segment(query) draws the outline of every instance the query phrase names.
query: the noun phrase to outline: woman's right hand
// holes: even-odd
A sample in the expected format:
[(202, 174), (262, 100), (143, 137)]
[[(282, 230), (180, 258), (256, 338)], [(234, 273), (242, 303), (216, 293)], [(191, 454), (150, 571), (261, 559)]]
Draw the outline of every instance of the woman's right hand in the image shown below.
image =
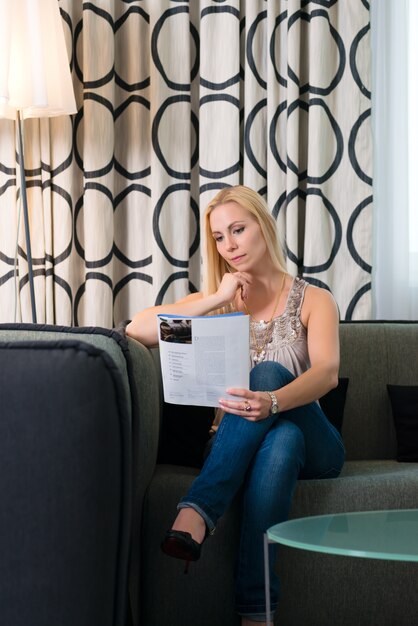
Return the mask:
[(216, 293), (221, 302), (222, 307), (234, 302), (238, 291), (242, 300), (246, 300), (250, 284), (250, 276), (244, 272), (234, 272), (232, 273), (226, 272), (223, 277)]

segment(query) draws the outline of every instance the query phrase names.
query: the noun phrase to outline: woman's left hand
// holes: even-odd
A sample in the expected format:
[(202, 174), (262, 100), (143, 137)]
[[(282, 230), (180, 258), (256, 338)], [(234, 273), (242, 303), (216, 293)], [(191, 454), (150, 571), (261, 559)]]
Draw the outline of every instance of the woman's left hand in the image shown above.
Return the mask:
[(219, 406), (225, 411), (240, 416), (250, 421), (256, 421), (264, 419), (270, 415), (271, 399), (268, 393), (259, 391), (255, 392), (249, 390), (236, 388), (229, 388), (226, 393), (234, 396), (238, 396), (239, 400), (219, 399)]

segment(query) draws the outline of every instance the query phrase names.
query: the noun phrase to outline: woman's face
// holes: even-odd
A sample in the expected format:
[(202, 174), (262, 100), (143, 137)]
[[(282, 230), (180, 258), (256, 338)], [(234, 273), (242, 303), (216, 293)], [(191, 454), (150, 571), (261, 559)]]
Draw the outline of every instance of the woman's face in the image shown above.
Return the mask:
[(218, 252), (232, 268), (238, 271), (251, 271), (261, 267), (267, 258), (270, 259), (266, 244), (258, 222), (250, 212), (235, 202), (228, 202), (213, 209), (209, 218), (212, 235), (215, 239)]

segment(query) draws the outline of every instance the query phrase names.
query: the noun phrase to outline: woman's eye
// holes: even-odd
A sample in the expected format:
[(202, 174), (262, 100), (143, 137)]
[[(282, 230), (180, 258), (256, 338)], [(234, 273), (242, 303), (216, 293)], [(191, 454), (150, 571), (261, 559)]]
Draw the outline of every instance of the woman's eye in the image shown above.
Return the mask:
[(240, 228), (234, 230), (233, 233), (234, 234), (239, 234), (243, 232), (244, 231), (244, 227), (240, 227)]
[(220, 237), (215, 237), (215, 241), (219, 243), (220, 242), (222, 241), (222, 236), (218, 236)]

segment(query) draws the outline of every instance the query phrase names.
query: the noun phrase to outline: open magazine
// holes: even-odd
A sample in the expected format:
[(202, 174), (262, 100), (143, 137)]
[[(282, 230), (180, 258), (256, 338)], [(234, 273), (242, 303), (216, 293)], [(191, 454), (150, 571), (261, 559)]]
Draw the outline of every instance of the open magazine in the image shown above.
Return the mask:
[(226, 393), (226, 389), (231, 387), (248, 389), (250, 365), (249, 354), (249, 316), (240, 313), (211, 316), (184, 316), (161, 314), (157, 315), (159, 343), (164, 395), (164, 400), (169, 403), (217, 407), (219, 398), (238, 399)]

